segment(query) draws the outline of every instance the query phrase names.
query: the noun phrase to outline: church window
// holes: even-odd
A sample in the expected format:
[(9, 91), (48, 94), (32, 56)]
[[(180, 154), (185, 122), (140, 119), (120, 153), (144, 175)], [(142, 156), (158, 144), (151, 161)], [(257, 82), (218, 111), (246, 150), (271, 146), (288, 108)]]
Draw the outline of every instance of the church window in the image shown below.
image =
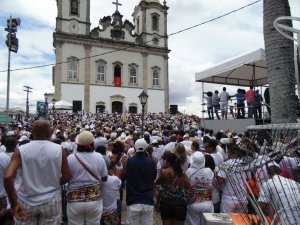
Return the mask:
[(114, 70), (114, 86), (117, 87), (121, 87), (122, 81), (122, 65), (124, 65), (120, 62), (115, 62), (114, 64), (113, 62)]
[(97, 71), (96, 78), (96, 82), (103, 82), (101, 83), (105, 82), (105, 70), (106, 62), (101, 60), (99, 61), (98, 61), (96, 65), (97, 65)]
[(132, 64), (130, 65), (129, 66), (129, 72), (130, 76), (129, 83), (132, 84), (137, 84), (137, 66), (136, 64)]
[(78, 5), (78, 0), (71, 0), (71, 14), (74, 15), (78, 15), (79, 14), (78, 11), (78, 7), (79, 3)]
[(71, 57), (69, 58), (68, 59), (68, 79), (74, 80), (78, 79), (78, 59), (75, 57)]
[(156, 15), (152, 15), (152, 30), (154, 31), (158, 31), (159, 29), (159, 19), (158, 15), (154, 14)]
[(159, 78), (160, 68), (156, 67), (154, 67), (152, 71), (153, 78), (153, 82), (152, 85), (154, 86), (158, 86), (160, 85)]

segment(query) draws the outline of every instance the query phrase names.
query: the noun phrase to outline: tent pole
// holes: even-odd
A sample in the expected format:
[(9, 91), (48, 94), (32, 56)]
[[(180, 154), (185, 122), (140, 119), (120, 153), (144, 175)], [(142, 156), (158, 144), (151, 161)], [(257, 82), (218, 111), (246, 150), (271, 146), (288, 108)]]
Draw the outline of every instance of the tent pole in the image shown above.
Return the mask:
[(206, 128), (204, 114), (204, 103), (203, 105), (204, 101), (204, 82), (202, 82), (202, 98), (201, 96), (202, 100), (202, 119), (204, 127), (205, 128)]

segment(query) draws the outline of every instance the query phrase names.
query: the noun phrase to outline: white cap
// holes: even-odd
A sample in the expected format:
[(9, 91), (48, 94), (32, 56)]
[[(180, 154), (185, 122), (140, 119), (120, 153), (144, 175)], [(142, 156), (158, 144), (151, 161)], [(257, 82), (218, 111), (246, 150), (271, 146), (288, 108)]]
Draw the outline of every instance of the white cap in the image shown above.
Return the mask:
[(14, 136), (15, 134), (15, 132), (13, 131), (8, 131), (6, 134), (6, 136)]
[(92, 133), (88, 131), (82, 131), (76, 138), (76, 142), (78, 145), (85, 146), (93, 143), (94, 141), (94, 137)]
[(147, 141), (146, 143), (145, 139), (138, 139), (135, 143), (135, 148), (136, 152), (144, 152), (148, 146)]
[(268, 167), (275, 166), (279, 168), (280, 168), (280, 165), (274, 161), (272, 161), (268, 163), (267, 166)]
[(191, 167), (198, 169), (200, 169), (204, 167), (205, 165), (205, 158), (203, 154), (200, 152), (198, 151), (194, 153), (193, 154), (191, 158)]
[(229, 144), (230, 143), (230, 139), (228, 138), (221, 138), (220, 141), (221, 144)]
[(153, 139), (151, 142), (151, 144), (158, 144), (158, 140), (157, 139)]
[(189, 134), (187, 133), (182, 137), (185, 138), (189, 138)]
[(29, 139), (26, 135), (24, 135), (20, 137), (18, 141), (19, 142), (26, 140), (30, 140)]
[(110, 134), (110, 138), (113, 139), (115, 139), (117, 135), (117, 133), (113, 132)]

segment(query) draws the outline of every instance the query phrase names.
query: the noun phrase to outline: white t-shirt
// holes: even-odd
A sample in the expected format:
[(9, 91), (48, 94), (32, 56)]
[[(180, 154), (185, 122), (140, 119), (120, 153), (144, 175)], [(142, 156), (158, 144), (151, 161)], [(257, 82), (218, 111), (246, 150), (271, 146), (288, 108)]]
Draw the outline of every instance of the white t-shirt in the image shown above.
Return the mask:
[(186, 140), (184, 141), (182, 141), (181, 144), (183, 144), (186, 150), (189, 150), (191, 148), (192, 142), (193, 141)]
[(10, 163), (10, 159), (11, 159), (8, 155), (3, 152), (0, 152), (0, 197), (6, 196), (6, 193), (4, 187), (4, 177), (6, 169), (9, 163)]
[(153, 147), (152, 158), (156, 160), (157, 161), (159, 161), (161, 158), (164, 151), (164, 148), (158, 147)]
[(224, 103), (228, 103), (228, 100), (229, 96), (228, 92), (224, 91), (220, 93), (219, 96), (220, 102), (224, 104)]
[(108, 176), (108, 178), (106, 182), (102, 182), (102, 187), (103, 205), (103, 212), (104, 214), (113, 210), (117, 209), (117, 195), (121, 186), (121, 180), (116, 176)]
[(181, 163), (181, 167), (184, 173), (185, 172), (186, 172), (189, 167), (190, 163), (190, 161), (189, 156), (187, 156), (186, 160), (182, 165)]
[(211, 192), (214, 175), (213, 171), (209, 168), (203, 168), (199, 169), (191, 167), (186, 171), (186, 173), (189, 179), (191, 185), (194, 190), (199, 193), (204, 193), (208, 190), (210, 190)]
[(35, 206), (43, 204), (47, 202), (54, 197), (60, 194), (61, 190), (60, 181), (61, 177), (62, 159), (62, 149), (60, 145), (51, 142), (46, 140), (34, 140), (29, 143), (19, 147), (22, 164), (20, 171), (20, 175), (22, 179), (22, 184), (19, 189), (18, 198), (22, 201), (31, 206)]
[(172, 152), (175, 148), (175, 146), (176, 142), (170, 142), (164, 146), (164, 152), (167, 151), (168, 151)]
[[(70, 188), (83, 185), (94, 184), (99, 183), (100, 181), (93, 177), (79, 162), (75, 157), (76, 156), (72, 154), (68, 158), (67, 157), (71, 175), (70, 186)], [(106, 165), (105, 161), (103, 157), (100, 153), (94, 152), (77, 152), (76, 154), (80, 159), (94, 174), (98, 176), (98, 178), (104, 177), (108, 174)]]
[(216, 153), (211, 153), (209, 154), (213, 157), (215, 164), (216, 167), (222, 163), (224, 162), (224, 158), (222, 154), (219, 152), (214, 152)]
[(259, 202), (271, 203), (273, 207), (280, 216), (281, 224), (293, 225), (300, 224), (300, 184), (290, 179), (288, 179), (278, 175), (275, 176), (264, 183), (260, 191), (260, 195), (258, 201)]
[(298, 168), (298, 164), (300, 163), (300, 158), (292, 157), (290, 157), (284, 156), (282, 162), (281, 160), (280, 165), (293, 170)]
[[(217, 175), (217, 176), (221, 177), (225, 179), (225, 185), (223, 189), (222, 200), (223, 201), (228, 201), (233, 202), (231, 201), (237, 202), (242, 201), (240, 202), (245, 202), (247, 201), (246, 196), (247, 195), (245, 191), (246, 189), (246, 178), (251, 176), (247, 176), (246, 173), (242, 172), (231, 172), (230, 174), (220, 169)], [(223, 163), (232, 167), (238, 166), (243, 162), (239, 159), (230, 159), (227, 161)]]

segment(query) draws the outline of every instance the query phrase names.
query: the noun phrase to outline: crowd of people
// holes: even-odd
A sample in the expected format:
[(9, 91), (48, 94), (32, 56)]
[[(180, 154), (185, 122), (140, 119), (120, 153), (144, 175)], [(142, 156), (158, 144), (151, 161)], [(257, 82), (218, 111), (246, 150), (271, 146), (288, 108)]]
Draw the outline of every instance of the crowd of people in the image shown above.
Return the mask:
[[(195, 225), (204, 224), (204, 213), (256, 213), (250, 200), (249, 196), (259, 203), (266, 216), (274, 217), (277, 213), (281, 224), (300, 224), (300, 186), (299, 182), (300, 162), (300, 151), (297, 149), (275, 161), (270, 159), (265, 164), (262, 157), (276, 152), (278, 148), (286, 145), (286, 139), (282, 136), (277, 140), (264, 139), (262, 134), (252, 134), (248, 132), (241, 134), (231, 131), (214, 131), (201, 127), (201, 120), (198, 116), (151, 114), (146, 115), (143, 128), (141, 118), (138, 114), (83, 114), (58, 113), (52, 115), (47, 119), (37, 119), (33, 117), (24, 122), (16, 124), (11, 131), (2, 130), (0, 161), (0, 223), (15, 224), (60, 224), (66, 221), (70, 225), (111, 225), (126, 224), (135, 225), (154, 224), (153, 217), (154, 209), (159, 212), (164, 225), (177, 224)], [(232, 172), (243, 165), (247, 165), (261, 159), (261, 165), (255, 170)], [(127, 212), (126, 221), (122, 214), (122, 207), (126, 207)], [(124, 198), (127, 205), (122, 204)], [(251, 186), (253, 179), (255, 184)]]
[[(217, 90), (213, 93), (210, 91), (202, 93), (206, 101), (207, 107), (207, 111), (209, 119), (214, 119), (214, 113), (219, 121), (220, 120), (219, 111), (221, 109), (221, 119), (227, 119), (228, 110), (229, 110), (234, 119), (241, 119), (246, 118), (245, 110), (246, 104), (248, 110), (247, 114), (247, 118), (262, 118), (262, 112), (263, 114), (262, 108), (263, 104), (265, 104), (270, 118), (271, 114), (269, 89), (270, 88), (266, 88), (264, 95), (264, 100), (260, 92), (259, 94), (259, 89), (254, 90), (253, 86), (250, 86), (249, 90), (238, 89), (236, 94), (231, 95), (226, 91), (226, 87), (223, 87), (223, 91), (221, 93)], [(229, 103), (232, 99), (236, 100), (235, 106), (229, 106)], [(234, 107), (237, 110), (234, 113)]]

